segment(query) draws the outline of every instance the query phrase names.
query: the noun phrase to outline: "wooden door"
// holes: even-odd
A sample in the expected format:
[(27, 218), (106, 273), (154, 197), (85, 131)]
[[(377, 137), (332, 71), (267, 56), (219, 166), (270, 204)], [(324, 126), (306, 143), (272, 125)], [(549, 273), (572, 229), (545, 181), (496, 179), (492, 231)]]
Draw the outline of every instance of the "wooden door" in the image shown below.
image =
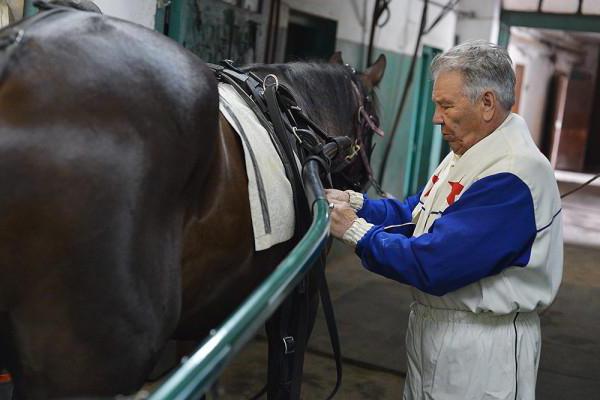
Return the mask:
[(515, 70), (516, 79), (515, 88), (515, 102), (511, 110), (511, 111), (515, 113), (519, 113), (519, 109), (521, 97), (522, 84), (524, 76), (524, 71), (525, 67), (521, 64), (517, 64)]
[(591, 113), (594, 96), (594, 90), (592, 76), (588, 73), (574, 71), (569, 78), (564, 90), (564, 82), (562, 83), (564, 96), (560, 96), (556, 99), (562, 102), (562, 106), (558, 108), (555, 122), (551, 161), (553, 167), (560, 170), (583, 171)]

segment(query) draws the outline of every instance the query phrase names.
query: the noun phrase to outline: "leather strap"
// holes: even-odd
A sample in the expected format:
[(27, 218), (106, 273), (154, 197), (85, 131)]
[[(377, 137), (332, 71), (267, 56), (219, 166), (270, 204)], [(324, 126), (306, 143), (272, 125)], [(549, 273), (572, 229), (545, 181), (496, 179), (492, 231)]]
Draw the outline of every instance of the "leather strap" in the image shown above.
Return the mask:
[(341, 348), (334, 311), (326, 278), (325, 269), (326, 262), (325, 259), (326, 255), (324, 251), (319, 260), (319, 264), (317, 267), (319, 271), (319, 291), (324, 315), (327, 325), (336, 366), (336, 383), (331, 393), (326, 399), (329, 400), (334, 397), (342, 383), (342, 361)]

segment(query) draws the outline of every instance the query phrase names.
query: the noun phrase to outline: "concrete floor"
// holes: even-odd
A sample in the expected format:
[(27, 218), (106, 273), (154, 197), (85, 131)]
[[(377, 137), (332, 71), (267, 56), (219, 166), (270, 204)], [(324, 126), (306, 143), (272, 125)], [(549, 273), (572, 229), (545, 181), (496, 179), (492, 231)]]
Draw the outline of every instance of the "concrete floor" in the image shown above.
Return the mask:
[[(600, 399), (600, 186), (587, 188), (563, 200), (563, 208), (565, 247), (565, 264), (563, 282), (556, 301), (541, 316), (543, 343), (537, 387), (537, 398), (545, 400)], [(364, 270), (356, 257), (341, 246), (336, 246), (327, 270), (328, 278), (336, 313), (345, 362), (343, 383), (338, 399), (400, 399), (405, 375), (404, 335), (411, 298), (407, 287)], [(266, 344), (261, 337), (249, 344), (223, 376), (219, 390), (223, 399), (247, 399), (258, 392), (265, 382)], [(303, 399), (325, 399), (335, 381), (335, 365), (327, 355), (331, 353), (328, 336), (323, 318), (319, 316), (309, 346), (303, 388)], [(570, 183), (560, 183), (562, 193), (577, 185)]]

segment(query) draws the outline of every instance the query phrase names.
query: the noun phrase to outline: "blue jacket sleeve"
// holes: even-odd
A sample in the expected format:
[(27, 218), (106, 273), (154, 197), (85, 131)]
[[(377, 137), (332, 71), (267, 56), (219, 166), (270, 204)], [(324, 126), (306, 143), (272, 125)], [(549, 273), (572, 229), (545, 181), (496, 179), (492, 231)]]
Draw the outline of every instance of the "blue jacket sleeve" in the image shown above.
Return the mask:
[(363, 207), (358, 211), (357, 215), (372, 224), (385, 226), (389, 225), (406, 223), (412, 221), (412, 212), (418, 203), (421, 196), (422, 190), (415, 195), (408, 197), (402, 202), (395, 199), (381, 199), (373, 200), (364, 195), (364, 200)]
[(528, 264), (532, 245), (537, 233), (533, 200), (528, 186), (514, 174), (501, 173), (477, 180), (453, 205), (448, 207), (433, 224), (428, 232), (416, 237), (409, 237), (385, 232), (382, 226), (375, 226), (358, 242), (356, 251), (367, 269), (384, 276), (415, 287), (427, 293), (440, 296), (497, 273), (510, 266), (524, 266)]

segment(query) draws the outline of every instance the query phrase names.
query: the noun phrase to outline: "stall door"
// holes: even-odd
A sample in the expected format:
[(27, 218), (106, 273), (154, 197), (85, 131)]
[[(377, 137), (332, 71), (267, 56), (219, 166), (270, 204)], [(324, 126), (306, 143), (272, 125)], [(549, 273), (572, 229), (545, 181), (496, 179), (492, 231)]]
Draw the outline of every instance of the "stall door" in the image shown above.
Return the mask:
[(558, 105), (553, 128), (552, 149), (550, 160), (554, 168), (560, 170), (583, 171), (591, 115), (591, 111), (594, 98), (594, 86), (591, 74), (574, 71), (569, 77), (568, 82), (563, 82), (565, 96), (557, 96)]

